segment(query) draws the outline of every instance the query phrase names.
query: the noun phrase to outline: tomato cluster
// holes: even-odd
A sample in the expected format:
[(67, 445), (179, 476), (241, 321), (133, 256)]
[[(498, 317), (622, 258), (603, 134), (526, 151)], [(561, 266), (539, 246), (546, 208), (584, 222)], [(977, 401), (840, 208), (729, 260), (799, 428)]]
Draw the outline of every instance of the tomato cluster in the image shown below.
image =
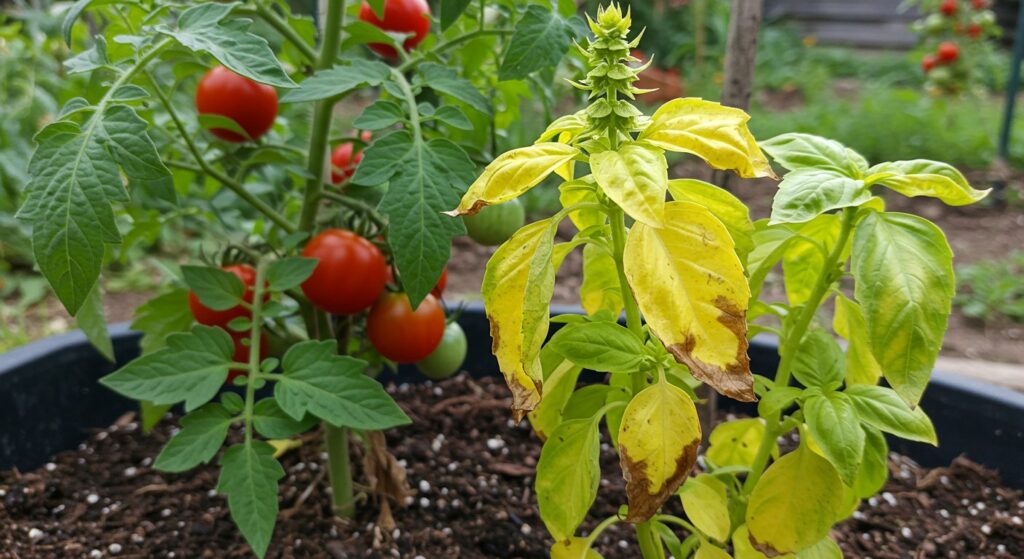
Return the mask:
[[(242, 299), (244, 303), (228, 309), (219, 311), (204, 305), (193, 291), (189, 292), (188, 299), (190, 311), (197, 323), (209, 326), (220, 327), (229, 333), (234, 343), (235, 350), (233, 356), (233, 361), (240, 363), (248, 363), (250, 353), (249, 336), (247, 332), (235, 332), (228, 327), (229, 323), (237, 318), (251, 318), (252, 314), (250, 309), (245, 305), (252, 305), (254, 298), (254, 287), (256, 279), (256, 270), (248, 265), (240, 264), (222, 267), (224, 271), (234, 274), (243, 283), (245, 290)], [(260, 336), (259, 354), (262, 361), (267, 352), (267, 341), (266, 336)], [(244, 371), (232, 370), (228, 378), (229, 383), (236, 377), (243, 375)], [(263, 299), (269, 300), (269, 293)]]
[[(413, 49), (420, 44), (429, 32), (431, 12), (426, 0), (387, 0), (384, 5), (383, 18), (378, 18), (371, 7), (366, 1), (362, 2), (359, 12), (359, 19), (377, 27), (386, 32), (409, 34), (402, 44), (404, 50), (408, 51)], [(390, 59), (398, 58), (398, 53), (393, 46), (381, 43), (369, 43), (369, 48), (381, 56)]]
[(996, 23), (995, 15), (989, 8), (989, 0), (943, 0), (937, 4), (925, 4), (924, 9), (934, 11), (915, 24), (915, 28), (933, 49), (921, 59), (921, 68), (927, 76), (927, 85), (929, 90), (936, 93), (956, 93), (968, 86), (975, 71), (977, 56), (985, 54), (975, 46), (984, 39), (998, 35), (1000, 31)]
[[(195, 99), (197, 111), (200, 115), (211, 114), (226, 117), (237, 123), (251, 139), (255, 140), (261, 137), (271, 128), (278, 111), (278, 97), (275, 89), (268, 85), (258, 83), (218, 65), (206, 73), (200, 81), (196, 90)], [(237, 132), (219, 128), (212, 128), (211, 133), (223, 140), (234, 143), (246, 141), (245, 137)]]

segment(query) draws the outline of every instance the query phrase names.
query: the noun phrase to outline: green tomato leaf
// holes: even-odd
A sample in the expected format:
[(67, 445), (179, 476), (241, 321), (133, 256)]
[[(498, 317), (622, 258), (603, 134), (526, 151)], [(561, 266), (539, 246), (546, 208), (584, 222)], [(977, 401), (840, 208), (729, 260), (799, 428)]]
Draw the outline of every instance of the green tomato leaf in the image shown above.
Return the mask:
[(814, 441), (833, 465), (846, 485), (853, 486), (864, 453), (865, 437), (851, 400), (847, 395), (837, 392), (828, 392), (822, 395), (809, 397), (802, 405), (804, 416)]
[(144, 433), (149, 433), (160, 421), (164, 416), (174, 405), (168, 404), (158, 405), (148, 401), (143, 400), (139, 402), (140, 406), (141, 425)]
[(466, 9), (473, 0), (441, 0), (440, 7), (440, 23), (442, 32), (447, 30), (459, 17)]
[(426, 86), (436, 91), (450, 96), (466, 104), (485, 115), (490, 115), (490, 107), (489, 102), (473, 85), (470, 81), (459, 76), (454, 69), (435, 63), (424, 63), (419, 66), (418, 72), (413, 81), (414, 86)]
[(143, 354), (148, 354), (165, 346), (166, 339), (170, 334), (188, 330), (194, 321), (188, 306), (188, 290), (183, 288), (174, 288), (173, 290), (155, 297), (135, 309), (135, 315), (130, 329), (143, 332), (140, 344)]
[(342, 65), (337, 65), (331, 68), (318, 71), (312, 76), (302, 81), (296, 88), (289, 91), (281, 97), (281, 103), (306, 102), (324, 99), (340, 95), (364, 86), (377, 87), (390, 76), (390, 68), (381, 62), (356, 59)]
[(155, 469), (167, 472), (184, 472), (211, 460), (225, 441), (229, 428), (234, 418), (221, 404), (209, 403), (181, 418), (181, 429), (171, 439), (158, 456), (154, 464)]
[(508, 46), (504, 52), (498, 74), (499, 80), (523, 79), (533, 72), (558, 65), (570, 46), (574, 36), (573, 28), (565, 18), (540, 5), (529, 5), (521, 18), (516, 24), (514, 32)]
[(937, 436), (933, 425), (928, 417), (920, 407), (912, 408), (891, 389), (874, 385), (852, 385), (843, 392), (851, 398), (857, 415), (863, 423), (880, 430), (906, 439), (928, 443), (937, 446)]
[(272, 262), (267, 269), (266, 278), (271, 290), (280, 292), (298, 287), (312, 274), (318, 262), (315, 258), (287, 257)]
[(114, 349), (108, 333), (102, 298), (102, 290), (98, 281), (75, 316), (77, 326), (83, 331), (90, 342), (97, 351), (111, 363), (115, 362)]
[(588, 322), (567, 325), (555, 333), (547, 345), (578, 366), (595, 371), (603, 372), (626, 373), (635, 372), (644, 360), (646, 353), (642, 342), (637, 336), (621, 325), (610, 322)]
[(393, 250), (397, 268), (402, 271), (402, 281), (412, 304), (415, 308), (435, 286), (450, 256), (451, 242), (454, 237), (465, 234), (465, 228), (461, 221), (441, 213), (458, 204), (459, 190), (472, 182), (475, 176), (475, 167), (461, 148), (446, 139), (437, 138), (427, 142), (415, 141), (409, 132), (403, 130), (382, 137), (368, 148), (352, 180), (357, 184), (372, 186), (390, 180), (387, 191), (378, 208), (389, 220), (388, 240)]
[(855, 280), (855, 295), (861, 305), (874, 356), (889, 383), (908, 404), (914, 405), (918, 402), (927, 384), (943, 339), (955, 289), (951, 250), (942, 231), (928, 220), (909, 214), (872, 212), (860, 221), (854, 233), (852, 269)]
[(845, 357), (841, 348), (833, 336), (823, 329), (813, 328), (807, 332), (802, 340), (794, 362), (792, 371), (795, 378), (806, 387), (818, 387), (827, 391), (837, 389), (843, 383), (845, 372)]
[(591, 419), (576, 419), (562, 422), (545, 442), (538, 464), (535, 485), (541, 517), (549, 531), (556, 541), (562, 541), (571, 537), (585, 518), (596, 497), (600, 478), (600, 437), (596, 422)]
[(246, 289), (241, 280), (233, 273), (217, 268), (202, 266), (182, 265), (181, 269), (184, 281), (197, 296), (204, 305), (218, 311), (230, 309), (240, 304)]
[(991, 189), (979, 190), (972, 188), (960, 171), (948, 164), (929, 160), (910, 160), (882, 163), (871, 168), (866, 179), (869, 185), (880, 184), (908, 197), (925, 196), (937, 198), (949, 205), (956, 206), (968, 205), (979, 201), (988, 195)]
[(814, 169), (833, 172), (851, 178), (860, 178), (867, 170), (867, 164), (863, 157), (836, 141), (809, 134), (799, 133), (786, 133), (759, 143), (760, 147), (771, 156), (774, 161), (791, 171), (802, 169)]
[(405, 119), (405, 112), (401, 105), (389, 100), (380, 99), (367, 107), (353, 122), (353, 126), (362, 130), (381, 130), (392, 126)]
[(102, 113), (92, 114), (83, 127), (71, 121), (59, 121), (49, 125), (36, 135), (37, 148), (29, 164), (30, 180), (26, 187), (27, 197), (17, 216), (33, 225), (33, 252), (39, 267), (70, 314), (75, 315), (88, 296), (99, 275), (106, 244), (116, 244), (121, 240), (111, 203), (128, 201), (128, 195), (122, 180), (122, 171), (132, 185), (171, 177), (147, 132), (147, 123), (126, 105), (111, 105)]
[(336, 355), (335, 343), (328, 341), (306, 341), (292, 346), (285, 355), (282, 362), (283, 373), (275, 386), (274, 395), (280, 408), (295, 420), (302, 420), (308, 412), (338, 427), (349, 427), (362, 430), (382, 430), (409, 423), (409, 419), (378, 382), (364, 374), (368, 363), (346, 356)]
[(274, 457), (274, 447), (263, 441), (252, 441), (229, 447), (220, 460), (221, 470), (217, 491), (227, 496), (231, 516), (255, 554), (262, 558), (265, 554), (273, 533), (278, 511), (278, 481), (285, 476), (285, 471)]
[(367, 22), (357, 20), (345, 25), (345, 36), (340, 48), (341, 51), (347, 51), (356, 46), (371, 43), (379, 43), (388, 45), (396, 48), (401, 48), (395, 38), (390, 34), (385, 32), (376, 26)]
[(106, 66), (109, 64), (106, 46), (107, 48), (106, 39), (101, 35), (96, 35), (94, 45), (86, 50), (64, 61), (63, 65), (68, 74), (73, 74), (88, 73)]
[(436, 110), (432, 117), (452, 127), (461, 130), (473, 130), (472, 123), (463, 111), (459, 107), (452, 105), (443, 105)]
[(301, 421), (297, 421), (282, 410), (273, 398), (266, 398), (256, 402), (253, 411), (253, 422), (255, 430), (265, 437), (272, 439), (286, 439), (306, 431), (316, 424), (317, 418), (307, 413)]
[(196, 325), (190, 332), (171, 334), (167, 339), (167, 347), (137, 359), (100, 380), (101, 384), (127, 397), (140, 400), (147, 400), (157, 404), (174, 404), (184, 400), (186, 411), (194, 410), (212, 399), (226, 380), (234, 351), (234, 345), (230, 336), (223, 329)]
[(774, 198), (770, 223), (801, 223), (809, 221), (824, 213), (841, 208), (858, 206), (865, 203), (872, 198), (870, 191), (862, 180), (851, 178), (833, 170), (811, 169), (798, 169), (785, 175)]
[(185, 47), (195, 52), (208, 53), (233, 72), (261, 83), (284, 88), (292, 88), (297, 86), (281, 66), (265, 39), (248, 31), (248, 25), (252, 21), (241, 18), (234, 18), (222, 26), (221, 21), (236, 7), (235, 3), (204, 3), (192, 7), (181, 13), (176, 29), (164, 24), (155, 26), (156, 31), (172, 37)]

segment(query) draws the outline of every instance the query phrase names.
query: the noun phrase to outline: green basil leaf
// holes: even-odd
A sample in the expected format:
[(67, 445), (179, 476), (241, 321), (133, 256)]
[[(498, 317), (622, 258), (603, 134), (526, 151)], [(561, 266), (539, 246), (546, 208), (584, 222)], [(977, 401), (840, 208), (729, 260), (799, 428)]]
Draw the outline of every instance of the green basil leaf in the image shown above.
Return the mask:
[(544, 444), (537, 467), (535, 486), (541, 518), (556, 541), (562, 541), (572, 536), (583, 521), (596, 498), (601, 475), (599, 459), (600, 453), (600, 437), (596, 422), (590, 419), (579, 419), (561, 422)]
[(839, 344), (831, 334), (819, 328), (815, 328), (808, 331), (801, 341), (793, 366), (792, 375), (806, 387), (818, 387), (824, 390), (834, 390), (841, 386), (845, 376), (845, 356)]
[(960, 171), (946, 163), (920, 159), (915, 160), (888, 162), (877, 165), (869, 170), (867, 180), (871, 184), (880, 184), (908, 197), (923, 196), (937, 198), (947, 204), (954, 206), (970, 205), (986, 197), (991, 189), (977, 190), (972, 188)]
[(867, 164), (861, 156), (836, 141), (809, 134), (799, 133), (786, 133), (759, 143), (760, 147), (771, 156), (773, 160), (788, 170), (793, 171), (800, 169), (814, 169), (831, 171), (852, 178), (860, 178), (867, 169)]
[(864, 423), (882, 431), (907, 439), (937, 445), (937, 436), (930, 420), (920, 407), (912, 408), (891, 389), (874, 385), (854, 385), (846, 388), (844, 393), (851, 397), (858, 417)]
[(590, 322), (566, 325), (553, 336), (548, 345), (578, 366), (595, 371), (621, 373), (635, 372), (644, 360), (646, 354), (642, 341), (634, 334), (624, 327), (615, 323), (603, 322)]
[(770, 223), (805, 223), (824, 213), (843, 208), (860, 206), (872, 198), (870, 190), (862, 180), (851, 178), (836, 171), (809, 168), (791, 171), (783, 177), (773, 201)]
[(853, 486), (864, 453), (865, 437), (851, 400), (847, 395), (837, 392), (828, 392), (822, 395), (809, 398), (802, 405), (804, 416), (815, 442), (836, 469), (846, 486)]

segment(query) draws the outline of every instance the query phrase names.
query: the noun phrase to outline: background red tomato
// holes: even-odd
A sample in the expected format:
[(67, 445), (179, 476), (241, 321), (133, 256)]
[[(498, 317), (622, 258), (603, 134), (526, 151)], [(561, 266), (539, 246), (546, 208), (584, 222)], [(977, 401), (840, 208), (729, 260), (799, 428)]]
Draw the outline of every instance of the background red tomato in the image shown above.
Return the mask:
[[(218, 65), (206, 73), (199, 83), (195, 97), (196, 107), (199, 114), (215, 114), (230, 118), (239, 124), (252, 139), (258, 139), (270, 129), (278, 112), (278, 98), (275, 89), (268, 85), (260, 84)], [(242, 135), (230, 130), (214, 128), (210, 131), (217, 137), (230, 142), (241, 142), (245, 140)]]
[[(202, 304), (195, 292), (189, 291), (189, 306), (193, 316), (202, 325), (225, 327), (232, 320), (239, 317), (251, 317), (251, 312), (243, 306), (239, 305), (223, 311), (214, 310)], [(234, 274), (240, 279), (245, 287), (245, 291), (243, 295), (243, 300), (250, 305), (253, 303), (254, 293), (253, 289), (256, 279), (256, 270), (249, 265), (241, 264), (223, 267), (223, 270)], [(270, 297), (267, 293), (265, 299)]]
[[(233, 341), (235, 349), (232, 359), (235, 363), (248, 363), (250, 356), (250, 346), (243, 344), (242, 339), (249, 339), (249, 332), (237, 332), (229, 331)], [(266, 357), (268, 350), (267, 334), (263, 332), (260, 337), (259, 352), (259, 358), (261, 362)], [(246, 370), (232, 369), (227, 378), (226, 383), (232, 383), (234, 379), (240, 376), (244, 376), (248, 374)]]
[[(425, 0), (386, 0), (383, 20), (379, 20), (367, 2), (363, 1), (360, 7), (359, 19), (375, 26), (385, 31), (401, 33), (412, 33), (413, 35), (406, 39), (403, 44), (404, 49), (408, 51), (416, 47), (422, 41), (429, 31), (430, 25), (430, 8)], [(392, 46), (380, 43), (369, 43), (369, 48), (380, 55), (387, 58), (397, 58), (398, 54)]]
[(448, 268), (446, 264), (440, 278), (431, 292), (434, 296), (440, 299), (447, 285), (448, 277)]
[(956, 61), (959, 56), (959, 48), (956, 43), (949, 41), (944, 41), (938, 47), (937, 52), (937, 56), (940, 61), (944, 63), (948, 63)]
[(350, 231), (339, 229), (329, 229), (312, 238), (303, 251), (303, 256), (320, 260), (314, 272), (302, 285), (302, 290), (314, 305), (323, 310), (335, 314), (355, 314), (371, 306), (384, 290), (389, 271), (384, 254), (370, 241)]
[(445, 316), (442, 307), (434, 296), (428, 294), (414, 312), (405, 293), (384, 293), (374, 305), (370, 312), (367, 322), (368, 337), (375, 348), (383, 357), (398, 363), (413, 363), (429, 356), (438, 346), (443, 336), (445, 328)]
[(363, 158), (363, 151), (358, 151), (353, 157), (354, 146), (350, 143), (344, 143), (337, 146), (332, 154), (331, 161), (332, 166), (331, 177), (331, 182), (334, 184), (342, 183), (352, 177), (355, 172), (356, 167)]

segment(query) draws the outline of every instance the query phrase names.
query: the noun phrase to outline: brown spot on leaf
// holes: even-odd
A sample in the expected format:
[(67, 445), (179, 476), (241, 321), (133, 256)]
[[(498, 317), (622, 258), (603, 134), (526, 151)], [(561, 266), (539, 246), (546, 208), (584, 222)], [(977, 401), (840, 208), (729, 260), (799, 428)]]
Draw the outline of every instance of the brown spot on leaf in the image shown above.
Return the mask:
[(776, 550), (771, 544), (759, 542), (748, 530), (748, 538), (752, 546), (763, 554), (768, 557), (776, 557), (788, 554), (787, 553)]
[(465, 216), (472, 216), (479, 212), (482, 208), (491, 204), (483, 200), (476, 200), (470, 208), (466, 209), (461, 209), (457, 208), (446, 212), (441, 212), (444, 214), (452, 217)]
[(749, 364), (747, 334), (745, 311), (740, 309), (730, 299), (720, 296), (713, 303), (722, 312), (716, 319), (735, 334), (738, 344), (735, 360), (724, 368), (718, 365), (706, 363), (696, 358), (693, 354), (696, 344), (696, 338), (691, 334), (687, 334), (683, 343), (665, 346), (678, 362), (687, 365), (694, 377), (711, 386), (719, 393), (739, 401), (750, 402), (757, 401), (753, 389), (753, 379)]
[[(519, 382), (516, 370), (508, 371), (502, 368), (502, 374), (513, 396), (512, 411), (513, 418), (516, 423), (520, 423), (527, 413), (534, 410), (540, 402), (541, 396), (541, 386), (540, 381), (534, 381), (534, 386), (525, 386)], [(498, 354), (501, 338), (498, 323), (492, 316), (488, 315), (492, 340), (492, 353)]]
[(647, 473), (647, 463), (635, 461), (630, 457), (626, 447), (619, 444), (620, 463), (626, 483), (627, 500), (629, 507), (627, 521), (634, 523), (644, 522), (650, 519), (687, 478), (695, 463), (700, 440), (699, 436), (684, 448), (677, 459), (676, 466), (671, 475), (661, 486), (660, 490), (653, 494), (651, 492), (652, 483)]

